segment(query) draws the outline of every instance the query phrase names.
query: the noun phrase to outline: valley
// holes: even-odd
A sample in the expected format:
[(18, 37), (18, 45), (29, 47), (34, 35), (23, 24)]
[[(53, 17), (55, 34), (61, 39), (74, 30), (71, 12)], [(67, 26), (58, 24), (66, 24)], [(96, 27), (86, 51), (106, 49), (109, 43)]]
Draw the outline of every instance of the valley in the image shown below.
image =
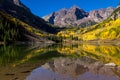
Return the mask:
[[(100, 0), (97, 6), (98, 1), (93, 1), (94, 2), (88, 5), (89, 1), (83, 5), (81, 0), (74, 0), (72, 3), (67, 0), (61, 0), (56, 2), (55, 0), (51, 1), (41, 0), (43, 1), (21, 0), (0, 0), (0, 79), (3, 80), (120, 80), (120, 4), (116, 5), (118, 6), (113, 5), (103, 4), (107, 1), (101, 2)], [(119, 3), (114, 1), (115, 2), (106, 2), (109, 3)], [(77, 6), (73, 4), (80, 4)], [(45, 14), (49, 12), (51, 14)], [(95, 2), (95, 5), (91, 5), (94, 3)], [(63, 3), (65, 2), (70, 4)]]

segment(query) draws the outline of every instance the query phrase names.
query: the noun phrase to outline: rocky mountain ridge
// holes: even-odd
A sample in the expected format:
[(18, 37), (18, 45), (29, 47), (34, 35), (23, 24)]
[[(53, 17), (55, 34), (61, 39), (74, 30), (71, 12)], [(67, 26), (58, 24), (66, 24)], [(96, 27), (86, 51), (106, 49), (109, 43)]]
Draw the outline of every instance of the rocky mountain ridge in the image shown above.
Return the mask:
[(98, 40), (98, 44), (101, 43), (99, 44), (103, 43), (107, 43), (105, 42), (116, 44), (114, 45), (119, 45), (120, 37), (120, 7), (117, 7), (111, 14), (108, 18), (101, 22), (90, 27), (82, 28), (76, 28), (70, 29), (63, 31), (59, 32), (58, 35), (63, 37), (64, 39), (64, 37), (68, 39), (77, 40), (86, 41), (90, 42), (89, 41), (93, 42), (97, 42)]
[(89, 13), (85, 11), (77, 6), (74, 6), (69, 9), (66, 9), (64, 8), (59, 11), (55, 12), (54, 12), (51, 14), (43, 17), (44, 20), (48, 22), (57, 26), (63, 27), (72, 26), (79, 26), (83, 27), (90, 26), (94, 24), (102, 21), (106, 19), (107, 17), (111, 15), (111, 14), (114, 10), (114, 8), (112, 7), (105, 8), (103, 9), (93, 10), (89, 12)]

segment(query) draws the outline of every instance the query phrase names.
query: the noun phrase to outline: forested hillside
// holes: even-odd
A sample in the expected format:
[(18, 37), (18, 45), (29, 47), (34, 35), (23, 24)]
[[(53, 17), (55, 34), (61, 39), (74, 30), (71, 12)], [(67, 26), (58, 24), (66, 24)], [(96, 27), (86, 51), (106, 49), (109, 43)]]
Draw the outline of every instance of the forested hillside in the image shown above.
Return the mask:
[(94, 40), (115, 40), (115, 39), (119, 40), (120, 38), (120, 7), (118, 7), (107, 19), (97, 24), (90, 27), (84, 28), (75, 28), (59, 32), (58, 35), (58, 36), (62, 36), (64, 39), (68, 38), (66, 39), (81, 40), (85, 41)]

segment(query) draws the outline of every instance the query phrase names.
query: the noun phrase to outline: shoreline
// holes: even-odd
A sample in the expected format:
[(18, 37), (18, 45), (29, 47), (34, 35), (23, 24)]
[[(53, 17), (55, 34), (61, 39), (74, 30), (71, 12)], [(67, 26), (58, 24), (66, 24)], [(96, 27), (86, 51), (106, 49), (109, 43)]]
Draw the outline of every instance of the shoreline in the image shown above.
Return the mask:
[(0, 45), (4, 45), (5, 43), (4, 42), (0, 42)]
[(9, 45), (13, 44), (17, 45), (22, 44), (27, 44), (31, 45), (36, 44), (42, 44), (40, 43), (47, 44), (53, 44), (56, 43), (51, 41), (41, 42), (43, 41), (40, 42), (36, 41), (38, 42), (32, 41), (16, 41), (8, 43), (7, 43), (0, 41), (0, 45)]
[(120, 39), (108, 39), (104, 40), (99, 40), (87, 41), (82, 41), (84, 42), (93, 44), (97, 43), (95, 44), (109, 44), (116, 45), (120, 45)]
[[(116, 39), (110, 40), (111, 39), (107, 40), (109, 39), (105, 40), (94, 40), (84, 41), (74, 40), (70, 40), (64, 39), (62, 43), (64, 44), (65, 43), (80, 44), (85, 44), (83, 43), (87, 44), (85, 43), (90, 44), (95, 44), (99, 45), (104, 44), (105, 45), (109, 44), (114, 45), (119, 45), (120, 47), (120, 39)], [(31, 45), (36, 44), (42, 44), (40, 43), (49, 44), (55, 44), (56, 42), (47, 41), (45, 42), (38, 42), (24, 41), (25, 42), (20, 41), (16, 41), (9, 44), (17, 44), (15, 45), (24, 44), (33, 44)], [(7, 43), (0, 41), (0, 45), (4, 45)]]
[(91, 44), (95, 44), (99, 45), (104, 44), (105, 45), (109, 44), (114, 45), (120, 45), (120, 39), (116, 39), (110, 40), (111, 39), (107, 40), (93, 40), (85, 41), (73, 40), (64, 40), (63, 43), (78, 43), (85, 44), (83, 43)]

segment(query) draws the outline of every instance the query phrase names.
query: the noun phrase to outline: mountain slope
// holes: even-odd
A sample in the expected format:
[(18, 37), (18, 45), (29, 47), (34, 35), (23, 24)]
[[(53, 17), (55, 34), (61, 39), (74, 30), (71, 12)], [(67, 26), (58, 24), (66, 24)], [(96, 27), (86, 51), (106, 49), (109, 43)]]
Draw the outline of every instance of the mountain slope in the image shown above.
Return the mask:
[(46, 36), (47, 33), (44, 33), (44, 32), (34, 28), (23, 22), (18, 19), (15, 18), (9, 15), (5, 12), (4, 11), (0, 11), (0, 41), (4, 41), (6, 43), (18, 41), (27, 42), (31, 41), (34, 42), (46, 42), (50, 41), (46, 39), (43, 37)]
[(71, 8), (67, 10), (68, 9), (61, 9), (61, 10), (57, 12), (53, 12), (53, 13), (42, 18), (52, 24), (54, 24), (54, 25), (62, 27), (75, 26), (85, 27), (90, 26), (97, 23), (102, 21), (104, 20), (113, 12), (114, 8), (110, 7), (104, 9), (94, 10), (89, 12), (89, 13), (80, 8), (76, 6), (75, 6), (71, 7)]
[(90, 30), (82, 35), (82, 39), (85, 40), (103, 40), (107, 39), (110, 40), (115, 39), (119, 39), (120, 37), (120, 18), (119, 18), (115, 20), (111, 20), (108, 22), (103, 22), (97, 25), (93, 26), (93, 27), (97, 29), (94, 29)]
[(104, 21), (96, 25), (95, 25), (88, 31), (82, 35), (82, 39), (85, 40), (98, 40), (96, 39), (101, 40), (105, 40), (105, 39), (109, 40), (110, 39), (111, 40), (116, 39), (120, 39), (120, 7), (119, 7), (115, 10), (114, 11), (109, 17), (107, 17), (109, 18)]
[(30, 12), (32, 11), (28, 10), (30, 9), (28, 8), (24, 5), (22, 4), (20, 0), (0, 0), (0, 10), (3, 10), (10, 15), (26, 23), (35, 28), (42, 30), (46, 32), (52, 33), (56, 33), (57, 32), (56, 29), (55, 29), (49, 25), (42, 19), (37, 16), (36, 16)]
[(106, 40), (104, 41), (116, 41), (114, 40), (120, 41), (120, 7), (116, 8), (118, 9), (115, 9), (113, 13), (105, 20), (100, 23), (97, 24), (90, 27), (84, 28), (71, 29), (59, 32), (59, 33), (56, 35), (61, 36), (65, 39), (81, 40), (86, 41), (98, 40), (102, 41)]

